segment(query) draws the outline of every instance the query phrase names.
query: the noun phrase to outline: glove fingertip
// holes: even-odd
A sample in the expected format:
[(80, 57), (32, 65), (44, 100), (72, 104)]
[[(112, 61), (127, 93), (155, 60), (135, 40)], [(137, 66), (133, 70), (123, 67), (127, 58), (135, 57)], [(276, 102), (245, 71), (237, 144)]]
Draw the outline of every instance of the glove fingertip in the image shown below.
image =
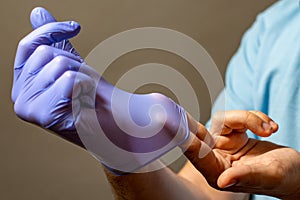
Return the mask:
[(56, 19), (52, 16), (53, 15), (44, 8), (40, 7), (37, 7), (33, 9), (30, 16), (30, 20), (32, 25), (32, 28), (35, 29), (48, 23), (55, 22), (56, 22)]

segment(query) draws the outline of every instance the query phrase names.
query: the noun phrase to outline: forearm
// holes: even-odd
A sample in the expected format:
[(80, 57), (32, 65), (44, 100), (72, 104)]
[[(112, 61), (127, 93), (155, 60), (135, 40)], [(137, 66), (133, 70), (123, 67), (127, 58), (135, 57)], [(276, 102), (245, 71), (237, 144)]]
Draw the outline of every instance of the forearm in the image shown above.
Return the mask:
[(195, 192), (192, 187), (188, 182), (178, 176), (169, 169), (168, 168), (164, 168), (159, 170), (145, 173), (138, 173), (130, 174), (122, 176), (117, 176), (113, 175), (105, 169), (108, 179), (113, 189), (115, 199), (120, 200), (138, 200), (143, 199), (147, 200), (160, 199), (170, 199), (174, 200), (191, 199), (207, 199), (206, 195), (200, 193), (200, 195)]
[(178, 200), (187, 199), (191, 200), (196, 199), (222, 199), (226, 200), (239, 199), (248, 199), (248, 195), (242, 194), (236, 194), (225, 192), (218, 191), (212, 188), (207, 184), (205, 180), (198, 171), (193, 168), (188, 163), (184, 168), (178, 175), (173, 172), (168, 168), (163, 168), (159, 170), (146, 173), (137, 173), (121, 176), (117, 176), (113, 175), (105, 169), (106, 174), (111, 185), (113, 189), (115, 199), (120, 200), (135, 200), (140, 199), (151, 200), (155, 199), (158, 200), (162, 199), (169, 200), (167, 199)]
[(204, 176), (188, 161), (178, 174), (178, 176), (182, 177), (182, 179), (188, 181), (196, 191), (203, 193), (205, 193), (206, 199), (210, 199), (215, 200), (213, 199), (232, 200), (245, 200), (249, 199), (249, 194), (228, 192), (218, 190), (210, 186), (207, 182)]

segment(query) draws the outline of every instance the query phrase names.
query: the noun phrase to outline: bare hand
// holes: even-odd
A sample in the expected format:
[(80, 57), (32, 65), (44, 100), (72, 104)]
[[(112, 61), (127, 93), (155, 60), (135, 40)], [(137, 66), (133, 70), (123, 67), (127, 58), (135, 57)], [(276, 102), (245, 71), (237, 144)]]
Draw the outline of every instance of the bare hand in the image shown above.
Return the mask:
[[(229, 191), (250, 193), (263, 194), (273, 196), (280, 198), (295, 199), (299, 199), (300, 195), (300, 153), (292, 149), (277, 145), (273, 143), (248, 138), (246, 132), (248, 129), (259, 136), (266, 137), (277, 131), (278, 127), (275, 122), (263, 113), (256, 111), (228, 111), (226, 112), (220, 112), (214, 115), (211, 127), (211, 135), (200, 123), (196, 136), (187, 150), (185, 154), (193, 164), (204, 176), (210, 185), (216, 188)], [(207, 144), (215, 142), (213, 150)]]

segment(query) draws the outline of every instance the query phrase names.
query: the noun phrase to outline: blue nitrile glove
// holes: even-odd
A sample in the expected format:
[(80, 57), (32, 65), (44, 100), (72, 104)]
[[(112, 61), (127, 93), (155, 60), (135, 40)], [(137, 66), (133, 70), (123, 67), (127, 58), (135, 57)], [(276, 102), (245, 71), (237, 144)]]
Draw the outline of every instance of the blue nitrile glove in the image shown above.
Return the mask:
[[(45, 9), (41, 7), (36, 7), (38, 8), (33, 9), (31, 13), (30, 18), (31, 24), (33, 29), (39, 28), (39, 27), (52, 22), (56, 22), (56, 19)], [(70, 42), (66, 39), (60, 42), (57, 42), (51, 45), (59, 49), (61, 49), (72, 53), (77, 56), (81, 59), (80, 55), (77, 52)], [(82, 60), (83, 62), (83, 59)]]
[(176, 146), (183, 143), (189, 136), (188, 122), (185, 110), (170, 99), (160, 94), (137, 95), (128, 93), (113, 86), (102, 78), (95, 70), (85, 64), (82, 59), (67, 40), (78, 34), (80, 27), (78, 23), (70, 21), (66, 22), (57, 22), (45, 9), (35, 8), (31, 15), (31, 21), (35, 30), (20, 41), (17, 51), (14, 68), (14, 82), (12, 92), (12, 97), (16, 114), (22, 119), (53, 131), (68, 140), (84, 147), (109, 168), (121, 172), (132, 172), (144, 166), (169, 151)]
[[(45, 104), (49, 104), (49, 96), (43, 95), (33, 102), (30, 101), (24, 97), (30, 98), (30, 92), (25, 90), (32, 89), (33, 84), (35, 86), (34, 90), (41, 93), (45, 84), (51, 84), (51, 82), (46, 83), (47, 79), (54, 77), (48, 77), (48, 73), (46, 70), (42, 75), (40, 72), (44, 65), (56, 65), (55, 62), (69, 62), (73, 59), (79, 67), (82, 59), (74, 49), (67, 39), (72, 37), (78, 34), (80, 30), (80, 25), (74, 21), (67, 22), (51, 23), (56, 21), (52, 16), (52, 15), (42, 8), (35, 8), (31, 14), (31, 19), (32, 27), (36, 29), (41, 26), (38, 31), (34, 31), (20, 41), (15, 60), (14, 69), (14, 83), (12, 93), (12, 99), (15, 104), (16, 113), (23, 119), (53, 130), (58, 131), (53, 126), (61, 127), (60, 136), (64, 137), (68, 140), (81, 146), (83, 146), (76, 132), (74, 125), (72, 124), (73, 118), (71, 111), (67, 112), (56, 107), (48, 105), (48, 110), (45, 109), (43, 117), (36, 116), (43, 110), (40, 108), (46, 108)], [(39, 72), (40, 82), (42, 83), (33, 83), (38, 81), (36, 80), (28, 80), (34, 78)], [(38, 109), (32, 105), (36, 105), (38, 100), (41, 102)], [(36, 110), (29, 110), (29, 107)], [(63, 73), (63, 69), (59, 69), (56, 67), (57, 70), (62, 70)], [(56, 61), (52, 59), (56, 57)], [(61, 55), (60, 58), (56, 56)], [(16, 97), (21, 96), (21, 98)]]

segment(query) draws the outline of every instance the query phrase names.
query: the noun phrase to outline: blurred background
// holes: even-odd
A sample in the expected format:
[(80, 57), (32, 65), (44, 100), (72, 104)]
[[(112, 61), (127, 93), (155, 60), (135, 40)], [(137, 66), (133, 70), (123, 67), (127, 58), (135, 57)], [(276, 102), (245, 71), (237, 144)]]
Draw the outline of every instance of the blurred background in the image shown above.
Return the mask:
[[(13, 74), (13, 64), (16, 48), (19, 40), (31, 31), (29, 16), (32, 9), (37, 6), (45, 7), (59, 20), (76, 20), (82, 25), (82, 32), (75, 38), (71, 40), (79, 53), (84, 57), (100, 42), (113, 35), (132, 28), (148, 26), (170, 28), (181, 32), (191, 37), (200, 43), (209, 53), (219, 68), (220, 72), (224, 75), (228, 61), (236, 50), (242, 35), (255, 19), (256, 15), (274, 2), (274, 0), (247, 1), (243, 0), (192, 0), (188, 1), (174, 0), (89, 0), (82, 1), (76, 0), (66, 0), (62, 1), (54, 0), (35, 1), (31, 0), (22, 1), (12, 0), (3, 0), (0, 10), (1, 43), (0, 58), (0, 107), (0, 120), (1, 126), (0, 149), (0, 199), (7, 200), (23, 199), (28, 200), (41, 199), (45, 200), (88, 199), (92, 200), (101, 199), (107, 200), (112, 199), (111, 190), (103, 173), (100, 164), (85, 151), (40, 128), (22, 121), (15, 116), (10, 96)], [(194, 76), (192, 70), (189, 74), (188, 63), (174, 55), (166, 52), (151, 50), (144, 50), (130, 53), (121, 57), (113, 63), (109, 69), (105, 72), (105, 76), (110, 82), (115, 83), (121, 75), (132, 67), (142, 63), (155, 62), (186, 70), (186, 76), (197, 89), (197, 95), (200, 102), (201, 115), (199, 120), (203, 123), (209, 118), (211, 105), (205, 84), (200, 77)], [(154, 84), (140, 87), (137, 92), (161, 92), (176, 99), (176, 95), (166, 88)], [(176, 170), (181, 165), (175, 163), (172, 167)]]

